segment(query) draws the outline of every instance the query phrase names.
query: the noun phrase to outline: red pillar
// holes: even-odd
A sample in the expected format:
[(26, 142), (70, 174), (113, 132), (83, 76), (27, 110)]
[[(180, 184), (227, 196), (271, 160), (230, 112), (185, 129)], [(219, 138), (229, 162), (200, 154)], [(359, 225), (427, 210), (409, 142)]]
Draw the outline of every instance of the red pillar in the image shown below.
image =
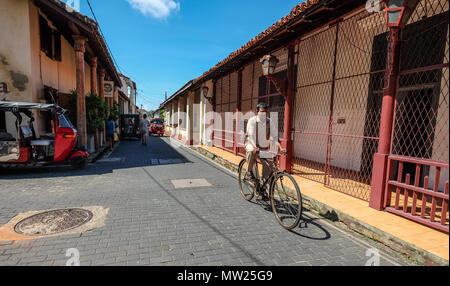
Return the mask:
[(287, 150), (287, 155), (282, 155), (280, 159), (280, 168), (286, 170), (286, 172), (291, 173), (292, 169), (293, 145), (291, 133), (292, 125), (291, 116), (293, 108), (294, 100), (294, 87), (295, 81), (294, 77), (295, 73), (294, 69), (295, 67), (295, 43), (289, 44), (288, 53), (288, 59), (287, 92), (285, 100), (284, 123), (283, 138), (281, 141), (282, 147)]
[(397, 81), (399, 66), (399, 53), (400, 49), (399, 36), (401, 29), (393, 26), (390, 30), (390, 38), (388, 46), (388, 53), (387, 66), (385, 78), (385, 86), (383, 92), (379, 141), (377, 153), (374, 155), (370, 198), (369, 207), (379, 210), (382, 210), (384, 206), (384, 195), (386, 188), (386, 182), (388, 170), (388, 160), (391, 144), (391, 139), (393, 124), (395, 97), (397, 85)]
[(77, 129), (79, 138), (78, 143), (78, 147), (83, 147), (87, 149), (87, 132), (86, 117), (85, 94), (85, 77), (84, 58), (86, 38), (80, 36), (74, 35), (73, 38), (75, 43), (74, 46), (76, 57), (76, 80), (77, 102)]
[[(99, 95), (101, 99), (104, 103), (105, 100), (104, 91), (104, 85), (105, 75), (106, 73), (104, 68), (100, 68), (99, 73)], [(103, 140), (102, 144), (106, 144), (106, 129), (104, 125), (103, 130)]]
[(105, 73), (105, 69), (103, 68), (102, 67), (99, 71), (99, 78), (100, 76), (99, 85), (99, 95), (103, 102), (105, 100), (104, 91), (104, 87)]
[(98, 96), (97, 86), (98, 88), (97, 79), (97, 64), (98, 60), (97, 57), (93, 57), (91, 60), (90, 65), (91, 63), (91, 93), (93, 94), (97, 94)]
[[(97, 57), (93, 57), (90, 62), (91, 70), (91, 74), (90, 72), (91, 78), (91, 93), (97, 95), (98, 95), (97, 88), (98, 88), (97, 79), (97, 63), (98, 61)], [(99, 130), (97, 129), (96, 128), (95, 135), (95, 147), (97, 150), (100, 146)]]
[(235, 114), (235, 128), (234, 133), (235, 131), (234, 140), (234, 154), (238, 156), (238, 147), (237, 145), (239, 141), (238, 142), (239, 122), (239, 116), (241, 109), (242, 88), (242, 70), (238, 70), (238, 79), (237, 102)]

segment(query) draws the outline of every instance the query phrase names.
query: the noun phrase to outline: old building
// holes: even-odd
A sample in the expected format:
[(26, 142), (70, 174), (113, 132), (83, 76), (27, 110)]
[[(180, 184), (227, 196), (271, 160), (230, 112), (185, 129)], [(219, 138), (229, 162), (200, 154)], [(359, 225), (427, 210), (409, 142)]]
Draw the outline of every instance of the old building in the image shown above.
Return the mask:
[(123, 107), (124, 113), (125, 114), (137, 114), (137, 92), (136, 83), (133, 81), (128, 77), (122, 74), (120, 74), (120, 78), (122, 83), (122, 86), (120, 90), (122, 94), (126, 96), (129, 99), (127, 100), (128, 104), (124, 103)]
[[(87, 146), (86, 109), (86, 94), (97, 94), (105, 101), (105, 87), (104, 82), (111, 82), (108, 86), (116, 90), (122, 83), (108, 50), (104, 39), (100, 33), (96, 22), (89, 18), (77, 12), (67, 8), (63, 2), (56, 0), (1, 0), (0, 5), (0, 16), (2, 23), (0, 31), (0, 81), (6, 85), (9, 93), (3, 94), (1, 100), (29, 102), (50, 102), (54, 100), (66, 108), (71, 92), (76, 90), (77, 104), (77, 127), (79, 134), (79, 146)], [(36, 132), (45, 133), (50, 131), (49, 117), (44, 114), (36, 114)], [(8, 126), (8, 132), (17, 135), (14, 126)], [(9, 122), (6, 118), (2, 118), (4, 122)], [(99, 142), (97, 135), (97, 147)]]
[[(199, 124), (201, 144), (211, 144), (237, 154), (244, 155), (242, 136), (245, 129), (245, 118), (239, 118), (239, 111), (243, 114), (255, 110), (257, 103), (263, 101), (270, 104), (272, 112), (277, 112), (278, 130), (282, 144), (288, 151), (288, 155), (281, 158), (281, 168), (321, 183), (330, 188), (365, 201), (373, 208), (390, 212), (443, 231), (449, 232), (448, 205), (449, 145), (449, 2), (444, 0), (404, 1), (414, 9), (401, 14), (392, 1), (381, 2), (379, 11), (362, 1), (351, 0), (335, 1), (309, 0), (293, 8), (292, 12), (175, 94), (161, 105), (171, 116), (167, 118), (172, 136), (190, 144), (197, 136), (191, 124)], [(261, 60), (267, 54), (274, 60), (275, 69), (270, 75), (263, 75)], [(204, 115), (198, 121), (190, 103), (199, 103)], [(214, 118), (206, 118), (208, 103), (215, 113)], [(212, 99), (201, 94), (205, 85), (212, 94)], [(213, 132), (207, 132), (209, 124), (213, 124)]]

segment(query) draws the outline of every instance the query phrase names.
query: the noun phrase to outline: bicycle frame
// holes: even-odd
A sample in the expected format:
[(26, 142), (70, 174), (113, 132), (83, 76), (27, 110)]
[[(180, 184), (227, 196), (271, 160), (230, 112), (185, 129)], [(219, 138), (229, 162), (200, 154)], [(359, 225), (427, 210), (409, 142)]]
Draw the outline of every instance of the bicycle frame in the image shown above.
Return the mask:
[[(277, 175), (282, 172), (278, 167), (279, 166), (278, 161), (278, 154), (273, 160), (272, 168), (270, 176), (269, 175), (266, 179), (260, 178), (258, 170), (258, 160), (255, 164), (254, 170), (252, 171), (257, 179), (259, 183), (257, 187), (258, 190), (262, 189), (266, 190), (266, 186), (270, 187), (273, 181), (276, 176)], [(271, 161), (268, 159), (263, 159), (259, 158), (259, 161), (265, 160), (266, 161)], [(255, 168), (257, 172), (256, 173), (255, 175)], [(261, 185), (261, 180), (262, 179), (262, 183)]]

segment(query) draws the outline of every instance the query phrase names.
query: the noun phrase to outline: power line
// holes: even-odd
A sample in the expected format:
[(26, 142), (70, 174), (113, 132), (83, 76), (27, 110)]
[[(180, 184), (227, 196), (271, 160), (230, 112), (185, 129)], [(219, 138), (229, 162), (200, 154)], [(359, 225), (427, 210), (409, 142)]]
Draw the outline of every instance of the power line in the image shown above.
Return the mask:
[(116, 60), (106, 40), (106, 38), (103, 33), (100, 25), (98, 21), (91, 5), (89, 0), (86, 0), (92, 14), (96, 23), (97, 23), (100, 33), (105, 40), (106, 41), (104, 41), (109, 52), (115, 65), (116, 65), (119, 70), (120, 73), (122, 73), (122, 72), (119, 65), (118, 65)]

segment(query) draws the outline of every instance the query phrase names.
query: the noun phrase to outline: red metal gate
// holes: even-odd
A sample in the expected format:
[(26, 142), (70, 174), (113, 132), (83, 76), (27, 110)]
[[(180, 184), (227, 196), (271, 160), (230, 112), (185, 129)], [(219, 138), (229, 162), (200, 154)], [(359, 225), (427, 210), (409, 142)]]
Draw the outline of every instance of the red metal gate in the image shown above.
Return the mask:
[(372, 174), (373, 156), (377, 149), (378, 143), (382, 91), (386, 62), (387, 32), (383, 13), (370, 13), (364, 9), (337, 21), (321, 31), (300, 40), (297, 62), (298, 70), (294, 120), (294, 150), (293, 171), (302, 176), (320, 182), (333, 189), (357, 198), (368, 201), (370, 197), (370, 183)]
[(389, 159), (389, 176), (387, 180), (387, 189), (385, 193), (385, 206), (388, 211), (449, 233), (448, 205), (449, 197), (449, 36), (449, 0), (422, 0), (401, 35), (400, 62), (400, 70), (398, 78), (392, 141)]

